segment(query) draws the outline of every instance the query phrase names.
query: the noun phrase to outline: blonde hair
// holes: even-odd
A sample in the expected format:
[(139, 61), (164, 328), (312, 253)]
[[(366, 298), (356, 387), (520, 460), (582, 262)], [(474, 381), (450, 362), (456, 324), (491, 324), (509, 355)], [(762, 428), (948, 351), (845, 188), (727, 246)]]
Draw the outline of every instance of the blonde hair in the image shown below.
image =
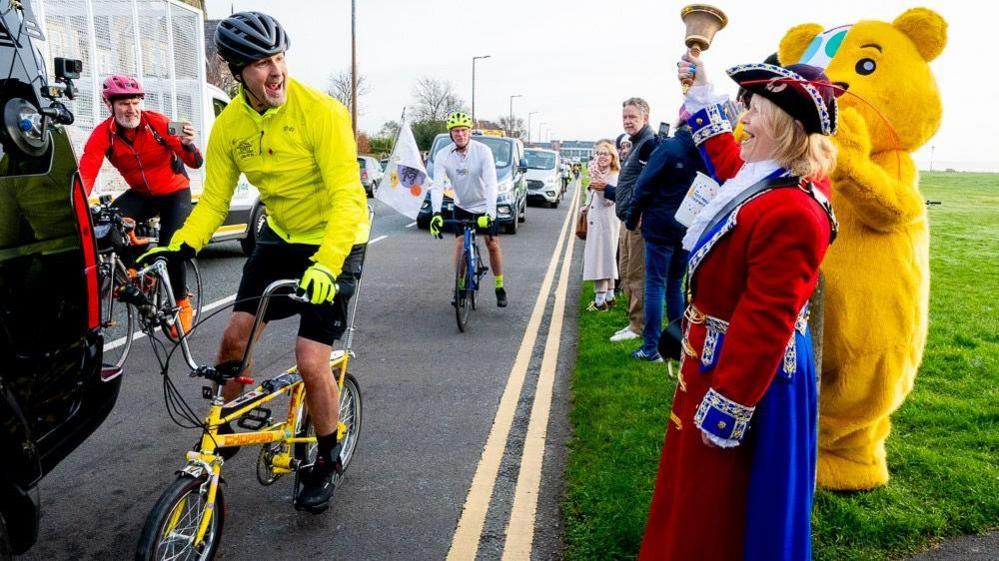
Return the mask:
[(602, 146), (606, 146), (610, 153), (611, 162), (609, 167), (612, 172), (620, 172), (620, 164), (618, 152), (612, 141), (607, 139), (603, 139), (598, 141), (594, 147), (594, 153)]
[(752, 99), (751, 103), (756, 105), (763, 125), (772, 131), (778, 147), (774, 159), (795, 176), (815, 178), (829, 175), (835, 166), (836, 149), (829, 137), (816, 133), (807, 133), (802, 124), (771, 101), (757, 94)]

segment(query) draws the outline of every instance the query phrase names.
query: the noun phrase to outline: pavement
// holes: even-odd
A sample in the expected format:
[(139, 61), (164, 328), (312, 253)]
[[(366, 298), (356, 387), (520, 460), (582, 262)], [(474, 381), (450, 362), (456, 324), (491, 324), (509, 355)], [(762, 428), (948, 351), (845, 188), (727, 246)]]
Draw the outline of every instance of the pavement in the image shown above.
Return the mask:
[(986, 534), (977, 536), (963, 536), (944, 541), (925, 552), (909, 559), (909, 561), (996, 561), (999, 557), (999, 532), (995, 531)]
[[(226, 512), (218, 560), (266, 559), (429, 560), (560, 559), (562, 547), (561, 513), (562, 477), (568, 439), (568, 382), (575, 355), (576, 327), (574, 310), (580, 288), (582, 244), (572, 244), (570, 206), (574, 185), (558, 209), (531, 207), (517, 235), (502, 237), (509, 308), (496, 308), (489, 274), (466, 333), (458, 333), (451, 302), (451, 239), (438, 241), (378, 203), (360, 294), (352, 367), (363, 397), (362, 428), (354, 459), (329, 511), (318, 516), (294, 511), (291, 501), (292, 481), (289, 476), (265, 488), (255, 481), (257, 448), (246, 448), (224, 466)], [(147, 338), (133, 343), (118, 404), (104, 424), (39, 484), (43, 514), (38, 544), (20, 561), (113, 560), (132, 559), (144, 518), (180, 467), (200, 432), (173, 425), (165, 410), (161, 377)], [(236, 242), (210, 246), (199, 257), (207, 305), (234, 295), (245, 258)], [(296, 319), (271, 324), (256, 350), (254, 376), (260, 381), (291, 367)], [(192, 349), (198, 363), (213, 360), (228, 313), (224, 310), (192, 335)], [(190, 378), (178, 359), (170, 375), (196, 412), (206, 411), (200, 382)], [(524, 549), (511, 553), (507, 528), (532, 527)], [(471, 538), (463, 549), (452, 546), (459, 523)], [(490, 483), (491, 493), (471, 492), (475, 484)], [(510, 412), (509, 423), (499, 422), (502, 410)], [(499, 469), (488, 469), (493, 452)], [(474, 512), (485, 513), (477, 526)]]

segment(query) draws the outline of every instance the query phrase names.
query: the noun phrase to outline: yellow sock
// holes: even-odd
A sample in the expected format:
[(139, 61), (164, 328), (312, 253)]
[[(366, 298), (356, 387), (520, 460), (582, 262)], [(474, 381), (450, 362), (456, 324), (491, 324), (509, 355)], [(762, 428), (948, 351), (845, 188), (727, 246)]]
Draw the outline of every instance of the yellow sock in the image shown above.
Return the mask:
[(498, 275), (496, 276), (495, 277), (495, 285), (497, 289), (505, 287), (504, 286), (503, 275)]

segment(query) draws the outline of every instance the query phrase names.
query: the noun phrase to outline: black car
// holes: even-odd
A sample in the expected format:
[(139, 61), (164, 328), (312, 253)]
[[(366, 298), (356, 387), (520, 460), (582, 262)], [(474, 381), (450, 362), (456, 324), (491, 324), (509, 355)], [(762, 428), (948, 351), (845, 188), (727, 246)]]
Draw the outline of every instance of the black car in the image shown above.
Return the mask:
[[(101, 369), (103, 338), (99, 324), (97, 256), (88, 205), (69, 138), (59, 123), (70, 124), (73, 116), (57, 100), (61, 93), (56, 85), (48, 83), (45, 69), (33, 54), (41, 37), (30, 0), (21, 0), (2, 13), (0, 32), (0, 64), (6, 76), (0, 76), (0, 259), (0, 459), (0, 560), (29, 549), (37, 538), (39, 519), (38, 487), (40, 480), (94, 431), (113, 409), (121, 383), (120, 371)], [(82, 62), (56, 59), (56, 75), (70, 94)]]
[[(519, 223), (526, 222), (527, 202), (527, 183), (525, 178), (526, 166), (523, 144), (518, 139), (480, 135), (474, 135), (473, 140), (484, 143), (492, 151), (496, 167), (498, 187), (497, 212), (497, 222), (506, 234), (517, 234)], [(433, 166), (434, 158), (441, 149), (451, 144), (450, 136), (443, 132), (435, 138), (427, 164), (427, 172), (433, 180)], [(427, 229), (432, 215), (430, 193), (428, 192), (417, 217), (417, 226), (422, 229)], [(445, 194), (442, 210), (446, 213), (453, 209), (453, 200)]]

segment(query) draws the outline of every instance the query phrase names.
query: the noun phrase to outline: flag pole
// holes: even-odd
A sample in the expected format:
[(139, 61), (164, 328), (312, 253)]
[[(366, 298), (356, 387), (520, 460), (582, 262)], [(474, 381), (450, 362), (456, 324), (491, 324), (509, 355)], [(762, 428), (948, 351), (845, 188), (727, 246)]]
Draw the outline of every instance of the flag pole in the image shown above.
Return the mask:
[[(389, 153), (389, 161), (385, 171), (388, 171), (388, 166), (392, 165), (392, 157), (395, 153), (397, 143), (401, 134), (401, 130), (405, 123), (406, 105), (403, 108), (399, 125)], [(381, 183), (389, 174), (384, 172), (379, 181), (379, 191), (381, 188)]]

